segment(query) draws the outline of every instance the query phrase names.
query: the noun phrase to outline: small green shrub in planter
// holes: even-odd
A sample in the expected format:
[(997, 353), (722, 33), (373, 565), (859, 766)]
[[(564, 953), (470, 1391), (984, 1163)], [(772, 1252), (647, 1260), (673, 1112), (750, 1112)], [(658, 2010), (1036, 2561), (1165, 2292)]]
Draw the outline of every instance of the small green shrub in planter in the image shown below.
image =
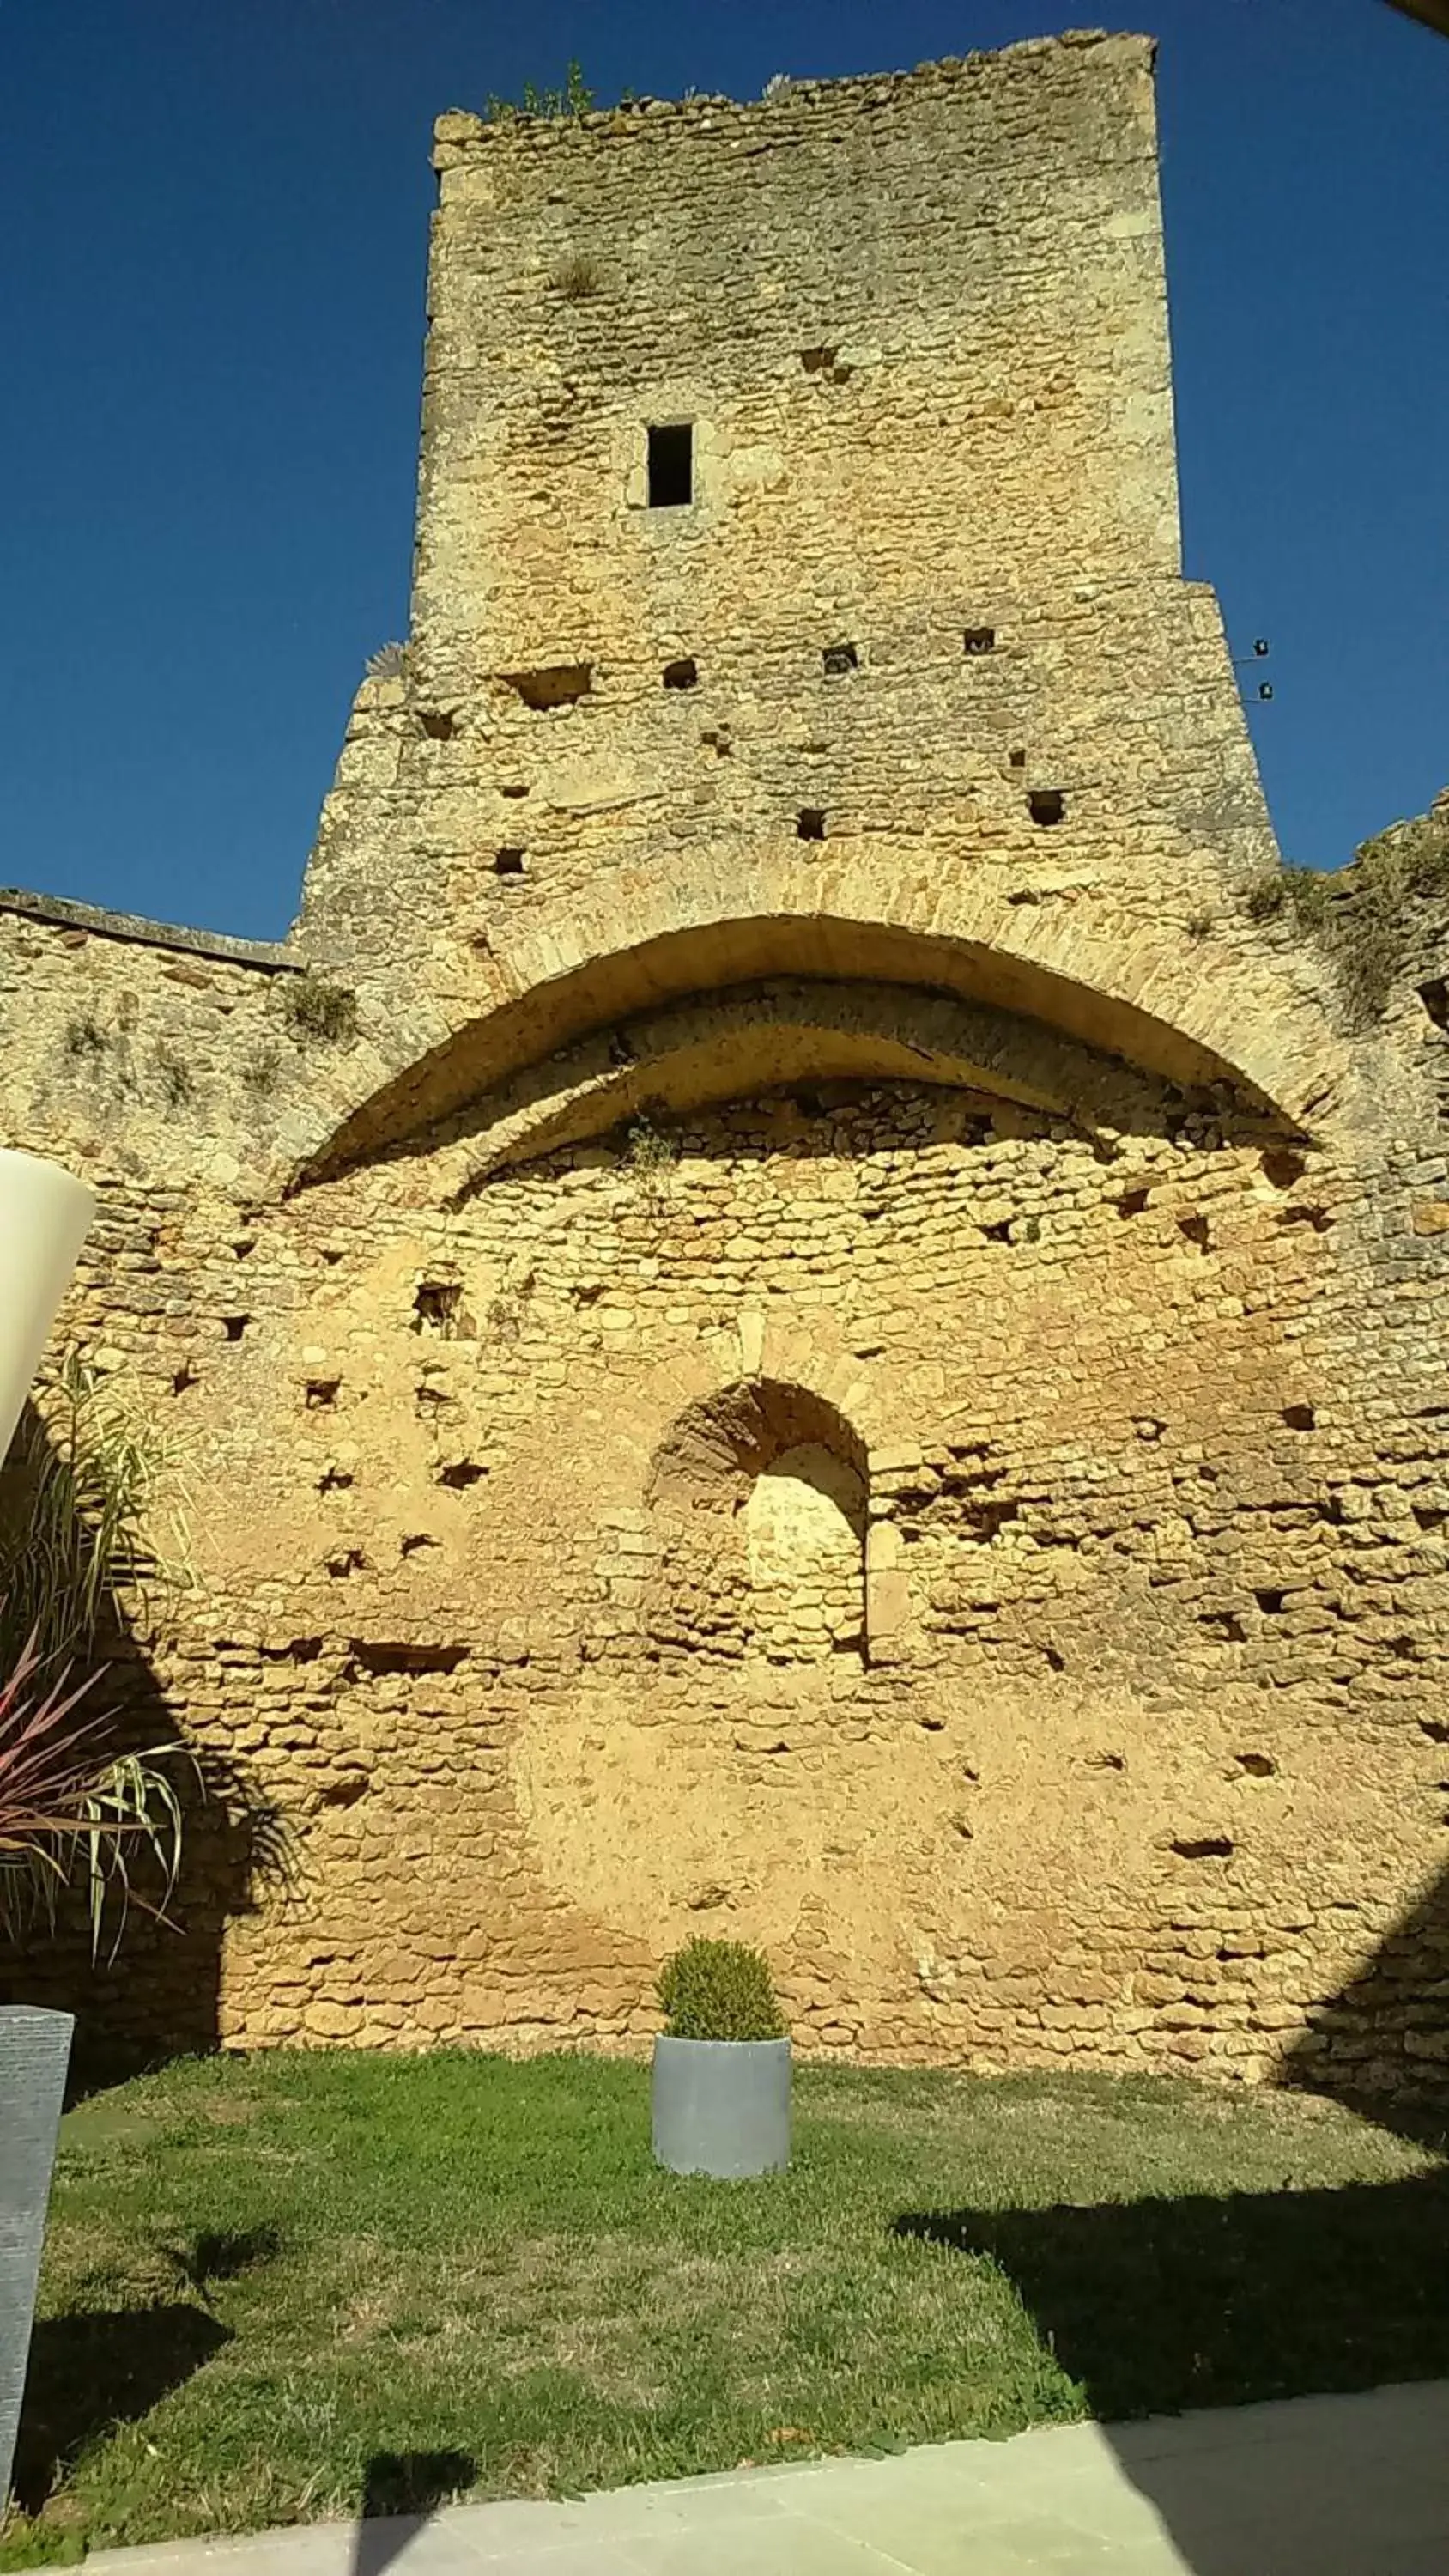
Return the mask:
[(656, 2159), (672, 2172), (740, 2179), (782, 2169), (789, 2159), (791, 2047), (766, 1960), (760, 1953), (738, 1943), (696, 1939), (666, 1961), (656, 1989), (669, 2026), (655, 2042), (653, 2070), (653, 2142)]
[(740, 1943), (698, 1937), (665, 1961), (656, 1989), (670, 2037), (715, 2041), (774, 2041), (786, 2036), (786, 2025), (775, 1994), (768, 1962), (762, 1953)]

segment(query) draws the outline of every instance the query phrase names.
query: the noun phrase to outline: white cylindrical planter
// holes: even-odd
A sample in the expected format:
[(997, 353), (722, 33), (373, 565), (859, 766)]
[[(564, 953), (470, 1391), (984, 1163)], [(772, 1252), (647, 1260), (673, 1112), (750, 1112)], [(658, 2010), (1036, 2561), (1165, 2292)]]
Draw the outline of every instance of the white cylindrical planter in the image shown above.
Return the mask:
[(95, 1193), (60, 1166), (24, 1153), (0, 1148), (0, 1462), (8, 1448), (58, 1308), (95, 1213)]
[(7, 2500), (27, 2364), (51, 2178), (73, 2025), (70, 2014), (23, 2006), (0, 2007), (0, 2516)]
[(652, 2083), (653, 2147), (656, 2160), (673, 2172), (736, 2180), (786, 2168), (790, 2149), (791, 2045), (788, 2038), (765, 2041), (707, 2041), (662, 2035), (655, 2039)]

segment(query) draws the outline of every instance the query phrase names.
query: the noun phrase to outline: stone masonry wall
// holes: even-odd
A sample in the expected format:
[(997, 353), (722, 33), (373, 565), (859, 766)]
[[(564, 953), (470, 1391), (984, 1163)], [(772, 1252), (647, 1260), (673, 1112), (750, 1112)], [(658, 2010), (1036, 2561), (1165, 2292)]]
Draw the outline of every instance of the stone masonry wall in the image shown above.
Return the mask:
[[(94, 1177), (105, 1207), (63, 1322), (175, 1454), (192, 1580), (132, 1613), (113, 1682), (133, 1733), (187, 1731), (207, 1772), (173, 1932), (144, 1930), (112, 1971), (59, 1943), (5, 1973), (157, 2044), (640, 2045), (663, 1951), (700, 1928), (764, 1944), (804, 2047), (900, 2062), (1073, 2063), (1404, 2087), (1446, 2058), (1444, 1667), (1449, 1610), (1442, 908), (1424, 901), (1383, 1022), (1353, 1027), (1325, 956), (1250, 894), (1277, 860), (1212, 595), (1179, 579), (1147, 45), (1075, 37), (907, 76), (548, 124), (442, 120), (414, 627), (399, 673), (363, 683), (291, 940), (277, 950), (195, 942), (30, 896), (0, 897), (0, 1135)], [(700, 481), (687, 509), (651, 510), (642, 480), (648, 426), (689, 421)]]
[[(1164, 1104), (1156, 1132), (1093, 1136), (967, 1093), (844, 1085), (736, 1105), (681, 1128), (677, 1161), (643, 1169), (627, 1135), (573, 1149), (440, 1211), (417, 1162), (378, 1167), (255, 1216), (230, 1240), (218, 1207), (118, 1189), (73, 1320), (159, 1409), (207, 1480), (191, 1497), (197, 1586), (155, 1656), (167, 1692), (208, 1745), (245, 1766), (301, 1834), (300, 1888), (231, 1924), (219, 1970), (218, 2031), (227, 2042), (630, 2039), (648, 2027), (651, 1970), (668, 1944), (701, 1927), (763, 1940), (775, 1959), (803, 2042), (889, 2058), (1267, 2069), (1438, 1857), (1446, 1476), (1427, 1380), (1384, 1348), (1370, 1420), (1345, 1365), (1378, 1235), (1334, 1159)], [(706, 1436), (721, 1387), (820, 1389), (754, 1437), (756, 1452), (837, 1419), (864, 1443), (870, 1519), (863, 1598), (901, 1568), (879, 1616), (800, 1646), (748, 1612), (720, 1624), (718, 1587), (680, 1583), (678, 1522), (703, 1517), (749, 1444)], [(1439, 1294), (1433, 1237), (1393, 1231), (1396, 1293)], [(192, 1969), (178, 1941), (145, 1991), (160, 2028)], [(690, 1422), (694, 1506), (661, 1470)]]

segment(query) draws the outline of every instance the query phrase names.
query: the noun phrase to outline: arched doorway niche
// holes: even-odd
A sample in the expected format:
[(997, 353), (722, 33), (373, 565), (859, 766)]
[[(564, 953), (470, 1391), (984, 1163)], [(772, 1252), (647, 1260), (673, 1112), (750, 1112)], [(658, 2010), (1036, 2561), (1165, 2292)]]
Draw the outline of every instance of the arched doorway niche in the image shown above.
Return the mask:
[(867, 1451), (857, 1431), (832, 1403), (800, 1384), (755, 1377), (736, 1381), (684, 1409), (655, 1454), (646, 1493), (659, 1532), (658, 1587), (651, 1628), (656, 1648), (788, 1665), (817, 1663), (844, 1653), (868, 1661), (872, 1626), (867, 1566), (881, 1555), (880, 1540), (871, 1526)]

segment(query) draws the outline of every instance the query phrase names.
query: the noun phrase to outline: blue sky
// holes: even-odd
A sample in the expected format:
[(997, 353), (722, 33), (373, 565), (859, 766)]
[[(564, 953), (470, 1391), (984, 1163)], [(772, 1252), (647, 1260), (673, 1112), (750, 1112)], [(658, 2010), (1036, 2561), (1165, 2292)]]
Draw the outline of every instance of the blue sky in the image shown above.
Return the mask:
[[(558, 78), (573, 54), (601, 99), (698, 87), (756, 96), (772, 72), (835, 76), (1013, 41), (1069, 24), (1042, 0), (673, 0), (565, 0), (548, 12), (478, 0), (0, 0), (0, 882), (264, 938), (285, 930), (357, 677), (370, 650), (406, 629), (432, 115)], [(1160, 90), (1187, 570), (1218, 585), (1237, 651), (1268, 635), (1275, 698), (1251, 719), (1285, 856), (1336, 866), (1367, 833), (1428, 803), (1449, 776), (1449, 44), (1372, 0), (1148, 0), (1124, 18), (1161, 36)]]

